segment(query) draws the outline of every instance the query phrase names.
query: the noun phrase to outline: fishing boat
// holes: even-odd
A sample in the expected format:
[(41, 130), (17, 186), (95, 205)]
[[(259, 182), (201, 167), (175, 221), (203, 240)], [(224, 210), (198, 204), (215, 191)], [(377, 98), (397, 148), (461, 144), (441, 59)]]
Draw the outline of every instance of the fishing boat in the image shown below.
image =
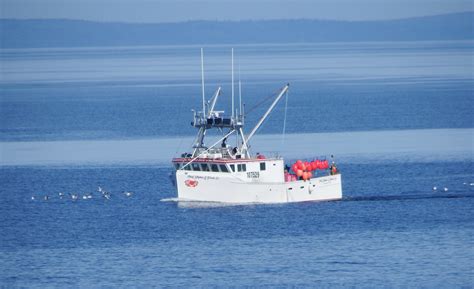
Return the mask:
[[(190, 152), (184, 153), (172, 160), (174, 170), (171, 178), (176, 187), (179, 201), (191, 201), (233, 203), (243, 204), (248, 203), (283, 203), (309, 201), (320, 201), (337, 200), (342, 198), (341, 174), (337, 170), (333, 161), (330, 165), (328, 160), (297, 161), (291, 166), (285, 164), (283, 157), (279, 156), (267, 156), (258, 153), (252, 154), (250, 143), (253, 137), (282, 98), (289, 91), (289, 84), (284, 85), (277, 93), (270, 106), (248, 134), (244, 134), (245, 113), (242, 106), (241, 83), (239, 79), (239, 107), (235, 110), (234, 89), (233, 49), (232, 54), (232, 106), (230, 114), (215, 110), (216, 104), (221, 93), (220, 86), (210, 99), (206, 102), (204, 91), (204, 69), (203, 52), (201, 48), (202, 96), (202, 111), (193, 111), (193, 120), (191, 124), (198, 132)], [(221, 134), (219, 139), (209, 146), (205, 142), (206, 132), (213, 129), (218, 130)], [(238, 138), (234, 146), (228, 145), (228, 138), (235, 134)], [(318, 175), (313, 177), (315, 170)]]

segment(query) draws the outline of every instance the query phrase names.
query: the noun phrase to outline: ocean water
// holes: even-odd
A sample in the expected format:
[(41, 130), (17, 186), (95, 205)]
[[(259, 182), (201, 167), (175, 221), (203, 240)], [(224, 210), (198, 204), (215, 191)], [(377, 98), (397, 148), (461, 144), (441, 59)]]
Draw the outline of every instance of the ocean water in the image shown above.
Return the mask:
[[(248, 131), (268, 105), (268, 101), (254, 107), (290, 81), (285, 138), (282, 137), (284, 102), (279, 105), (254, 140), (253, 151), (277, 151), (289, 160), (334, 154), (343, 177), (343, 201), (292, 204), (235, 206), (207, 203), (177, 203), (175, 190), (169, 180), (170, 158), (187, 149), (192, 141), (191, 110), (200, 104), (200, 67), (199, 46), (1, 50), (0, 107), (0, 202), (0, 286), (7, 287), (324, 287), (401, 287), (471, 288), (474, 283), (474, 153), (472, 41), (457, 42), (347, 43), (236, 46), (236, 73), (240, 65)], [(210, 96), (218, 84), (223, 86), (221, 109), (230, 108), (230, 46), (214, 46), (205, 48), (206, 94)], [(99, 185), (112, 192), (110, 200), (106, 200), (96, 191)], [(92, 194), (92, 198), (73, 201), (69, 193)], [(130, 198), (123, 191), (134, 192)]]
[[(470, 128), (474, 126), (472, 115), (473, 100), (472, 93), (473, 72), (472, 65), (473, 41), (460, 42), (348, 43), (339, 44), (243, 46), (235, 47), (235, 80), (239, 79), (239, 66), (242, 85), (242, 102), (247, 115), (248, 132), (270, 104), (270, 97), (287, 83), (290, 83), (287, 114), (286, 133), (301, 133), (446, 128)], [(198, 46), (176, 47), (73, 48), (49, 49), (1, 50), (2, 76), (0, 80), (1, 105), (0, 141), (121, 139), (149, 138), (193, 135), (196, 131), (189, 125), (192, 118), (191, 109), (201, 109), (200, 51)], [(205, 60), (206, 98), (210, 98), (219, 85), (223, 91), (216, 108), (221, 110), (231, 111), (231, 68), (230, 47), (206, 47)], [(277, 134), (282, 132), (284, 113), (283, 100), (259, 132)], [(235, 82), (236, 103), (238, 103), (238, 86)]]

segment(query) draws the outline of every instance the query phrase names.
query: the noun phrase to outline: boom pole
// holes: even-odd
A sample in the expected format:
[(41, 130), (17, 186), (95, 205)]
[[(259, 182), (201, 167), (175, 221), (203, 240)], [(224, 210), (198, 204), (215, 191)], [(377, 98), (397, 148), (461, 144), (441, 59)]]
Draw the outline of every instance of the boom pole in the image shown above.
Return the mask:
[(284, 95), (289, 88), (289, 84), (287, 84), (280, 92), (269, 108), (250, 133), (247, 138), (246, 142), (248, 143), (253, 136), (260, 127), (271, 112), (274, 108), (283, 95)]

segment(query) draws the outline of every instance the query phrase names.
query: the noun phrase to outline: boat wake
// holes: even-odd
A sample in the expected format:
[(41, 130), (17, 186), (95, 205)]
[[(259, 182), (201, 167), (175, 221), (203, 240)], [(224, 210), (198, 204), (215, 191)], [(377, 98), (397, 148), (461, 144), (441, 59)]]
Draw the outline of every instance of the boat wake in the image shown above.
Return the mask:
[[(451, 193), (449, 194), (409, 194), (397, 195), (375, 196), (351, 196), (345, 197), (340, 200), (330, 201), (333, 202), (353, 202), (376, 201), (401, 201), (412, 200), (435, 199), (451, 199), (474, 198), (474, 193)], [(183, 208), (208, 208), (231, 207), (238, 206), (271, 205), (275, 205), (275, 203), (232, 203), (212, 202), (198, 201), (186, 199), (174, 198), (165, 198), (160, 200), (162, 202), (168, 202), (177, 204), (178, 207)], [(322, 203), (319, 201), (313, 201), (313, 203)]]
[(352, 201), (350, 202), (359, 201), (398, 201), (409, 200), (432, 199), (445, 199), (468, 198), (474, 198), (474, 193), (464, 193), (456, 194), (450, 193), (452, 194), (411, 194), (397, 195), (375, 196), (351, 196), (345, 197), (340, 201)]
[(244, 205), (249, 206), (259, 204), (259, 205), (263, 205), (266, 203), (228, 203), (218, 202), (200, 201), (178, 198), (165, 198), (160, 200), (162, 202), (166, 202), (175, 203), (181, 208), (214, 208), (225, 207), (242, 206)]
[(181, 200), (178, 198), (164, 198), (159, 201), (163, 202), (178, 202)]

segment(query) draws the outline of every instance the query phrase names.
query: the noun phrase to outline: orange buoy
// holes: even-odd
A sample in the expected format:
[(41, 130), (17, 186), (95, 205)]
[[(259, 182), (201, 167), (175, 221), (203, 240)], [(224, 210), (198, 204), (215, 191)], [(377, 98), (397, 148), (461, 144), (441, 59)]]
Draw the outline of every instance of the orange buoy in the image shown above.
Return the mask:
[(303, 176), (303, 170), (299, 169), (296, 171), (296, 175), (299, 177)]
[(306, 180), (304, 181), (308, 180), (308, 172), (304, 172), (302, 176), (303, 180)]

